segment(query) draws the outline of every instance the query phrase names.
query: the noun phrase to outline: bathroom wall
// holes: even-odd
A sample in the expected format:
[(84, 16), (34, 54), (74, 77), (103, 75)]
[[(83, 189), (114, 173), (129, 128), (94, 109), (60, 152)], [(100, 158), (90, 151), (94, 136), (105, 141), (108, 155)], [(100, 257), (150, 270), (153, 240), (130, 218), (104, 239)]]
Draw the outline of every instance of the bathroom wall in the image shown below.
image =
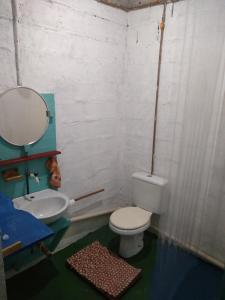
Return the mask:
[[(169, 164), (172, 160), (172, 149), (176, 152), (179, 142), (179, 135), (181, 131), (181, 123), (176, 121), (176, 119), (182, 119), (183, 109), (182, 103), (179, 103), (178, 94), (186, 84), (187, 79), (184, 75), (181, 81), (181, 72), (187, 73), (186, 64), (191, 52), (192, 38), (191, 34), (195, 31), (195, 36), (199, 39), (198, 43), (206, 46), (206, 39), (210, 45), (210, 41), (206, 33), (214, 35), (215, 39), (211, 42), (217, 42), (216, 29), (218, 29), (218, 35), (225, 31), (223, 24), (224, 10), (224, 0), (218, 0), (214, 1), (208, 0), (199, 0), (198, 5), (197, 16), (189, 16), (189, 22), (187, 25), (188, 2), (191, 8), (191, 4), (194, 0), (189, 2), (184, 0), (176, 3), (167, 5), (166, 21), (163, 46), (159, 95), (159, 102), (157, 128), (155, 162), (155, 174), (166, 177), (168, 173)], [(128, 175), (137, 170), (149, 171), (151, 164), (152, 139), (153, 127), (153, 114), (155, 99), (157, 72), (157, 68), (159, 49), (159, 24), (162, 17), (163, 9), (162, 5), (129, 12), (128, 17), (127, 57), (126, 64), (124, 100), (122, 104), (124, 127), (124, 158), (125, 174), (124, 178), (128, 180)], [(124, 192), (130, 191), (131, 186), (126, 181)], [(175, 146), (173, 142), (174, 131), (176, 135)], [(214, 43), (212, 48), (216, 51), (217, 47)], [(211, 73), (207, 78), (210, 82)], [(198, 72), (198, 65), (194, 71)], [(189, 35), (186, 40), (184, 46), (184, 39)], [(193, 20), (198, 20), (195, 24)]]
[[(99, 188), (105, 188), (105, 192), (81, 201), (80, 208), (90, 204), (94, 206), (98, 200), (103, 200), (103, 206), (130, 203), (132, 187), (130, 179), (132, 172), (140, 170), (149, 171), (151, 162), (153, 123), (160, 32), (159, 25), (163, 9), (161, 5), (127, 13), (104, 5), (92, 0), (60, 0), (56, 1), (40, 0), (17, 0), (19, 65), (22, 84), (32, 87), (41, 93), (50, 92), (55, 93), (57, 118), (57, 142), (62, 154), (59, 160), (63, 178), (63, 191), (72, 198)], [(179, 144), (180, 123), (174, 122), (176, 113), (183, 114), (183, 110), (177, 101), (177, 90), (183, 87), (179, 81), (182, 61), (182, 48), (185, 25), (185, 18), (187, 1), (181, 1), (167, 6), (166, 24), (163, 49), (157, 136), (156, 142), (155, 173), (165, 177), (168, 173), (168, 167), (172, 159), (173, 135), (175, 131)], [(16, 75), (12, 26), (12, 17), (10, 1), (0, 1), (0, 10), (1, 35), (0, 44), (0, 90), (16, 85)], [(212, 25), (212, 20), (222, 20), (220, 13), (225, 4), (223, 0), (209, 0), (200, 0), (198, 14), (200, 39)], [(191, 44), (186, 44), (186, 55)]]
[[(131, 187), (129, 176), (134, 170), (150, 171), (151, 165), (152, 142), (154, 109), (156, 88), (158, 56), (159, 52), (159, 24), (162, 17), (163, 9), (162, 5), (129, 12), (128, 16), (127, 53), (126, 61), (125, 78), (124, 100), (122, 104), (124, 136), (124, 148), (123, 152), (124, 170), (124, 183), (122, 191), (122, 195), (126, 195), (130, 193)], [(178, 91), (182, 90), (181, 84), (185, 86), (187, 78), (184, 78), (184, 82), (181, 82), (180, 78), (183, 65), (183, 60), (188, 58), (192, 41), (191, 38), (187, 40), (185, 45), (186, 49), (183, 54), (183, 47), (186, 27), (187, 1), (181, 1), (176, 3), (167, 5), (166, 22), (164, 37), (161, 67), (161, 75), (159, 93), (159, 102), (157, 128), (155, 162), (155, 174), (166, 177), (168, 173), (169, 164), (172, 160), (172, 150), (176, 151), (179, 143), (180, 128), (181, 124), (176, 122), (177, 114), (182, 118), (183, 108), (177, 97)], [(217, 0), (217, 7), (212, 0), (199, 1), (198, 20), (199, 30), (198, 37), (204, 39), (207, 29), (212, 28), (212, 19), (216, 20), (221, 18), (220, 11), (224, 4), (222, 0)], [(174, 131), (176, 135), (176, 144), (173, 143)], [(194, 30), (192, 26), (188, 33)], [(208, 19), (208, 23), (203, 23)], [(197, 26), (190, 23), (189, 25)]]
[(14, 48), (13, 35), (12, 16), (11, 1), (0, 1), (0, 29), (1, 27), (0, 34), (0, 59), (1, 63), (0, 72), (0, 93), (6, 89), (12, 86), (16, 86), (16, 80), (15, 57)]
[[(128, 25), (126, 75), (123, 109), (124, 131), (124, 178), (125, 182), (122, 191), (122, 196), (130, 198), (132, 184), (131, 186), (130, 174), (137, 170), (150, 172), (151, 168), (151, 162), (155, 104), (160, 40), (160, 32), (159, 25), (162, 18), (163, 10), (163, 6), (152, 7), (130, 12), (128, 14)], [(182, 61), (182, 48), (185, 26), (185, 16), (187, 1), (180, 1), (182, 2), (167, 5), (166, 21), (163, 44), (159, 93), (157, 126), (156, 139), (155, 166), (154, 173), (158, 175), (166, 178), (169, 170), (169, 166), (172, 160), (173, 136), (175, 129), (178, 136), (179, 132), (179, 125), (175, 122), (178, 105), (177, 100), (177, 92), (179, 88), (179, 78)], [(181, 107), (179, 114), (184, 113)]]
[(123, 186), (121, 190), (122, 199), (131, 199), (132, 187), (131, 178), (131, 174), (136, 171), (150, 171), (151, 165), (153, 131), (155, 100), (157, 77), (158, 60), (160, 41), (160, 35), (159, 24), (162, 17), (163, 6), (155, 6), (155, 7), (138, 10), (128, 13), (127, 55), (126, 58), (125, 81), (124, 96), (121, 106), (123, 125), (124, 146), (123, 153)]
[(120, 122), (119, 105), (121, 101), (124, 75), (124, 59), (126, 47), (127, 16), (125, 12), (100, 4), (92, 0), (61, 1), (35, 0), (31, 1), (25, 0), (17, 0), (17, 16), (19, 68), (22, 85), (32, 87), (41, 93), (46, 92), (54, 93), (56, 102), (57, 140), (58, 148), (63, 152), (59, 159), (62, 175), (62, 189), (69, 197), (74, 198), (101, 188), (105, 188), (105, 192), (94, 197), (82, 201), (81, 207), (95, 203), (99, 200), (103, 200), (103, 206), (113, 205), (113, 200), (117, 201), (120, 184), (119, 178), (121, 145), (120, 136)]

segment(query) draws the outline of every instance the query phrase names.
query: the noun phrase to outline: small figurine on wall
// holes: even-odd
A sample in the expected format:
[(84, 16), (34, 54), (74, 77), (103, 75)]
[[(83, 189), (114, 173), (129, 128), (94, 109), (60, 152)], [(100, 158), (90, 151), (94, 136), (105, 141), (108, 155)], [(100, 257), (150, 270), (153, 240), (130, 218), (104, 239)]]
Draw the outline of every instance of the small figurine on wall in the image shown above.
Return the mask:
[(53, 188), (60, 188), (61, 186), (61, 176), (58, 164), (57, 159), (54, 155), (53, 157), (50, 157), (47, 161), (47, 167), (50, 172), (50, 176), (49, 183)]

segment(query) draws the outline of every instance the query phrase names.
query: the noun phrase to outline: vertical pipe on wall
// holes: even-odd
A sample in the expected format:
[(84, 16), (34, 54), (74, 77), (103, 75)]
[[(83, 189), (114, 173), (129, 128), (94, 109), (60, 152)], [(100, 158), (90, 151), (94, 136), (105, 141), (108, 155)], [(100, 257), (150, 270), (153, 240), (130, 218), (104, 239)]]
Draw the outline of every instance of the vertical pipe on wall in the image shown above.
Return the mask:
[(166, 14), (167, 2), (166, 0), (163, 7), (163, 11), (162, 18), (160, 24), (160, 28), (161, 32), (160, 39), (159, 56), (158, 61), (157, 80), (156, 93), (155, 103), (154, 120), (153, 136), (152, 145), (152, 150), (151, 165), (150, 176), (152, 176), (154, 172), (154, 162), (156, 147), (156, 139), (157, 123), (158, 107), (159, 93), (160, 81), (161, 69), (162, 53), (163, 47), (164, 31), (166, 18)]
[(13, 21), (13, 37), (14, 41), (15, 55), (15, 62), (16, 72), (17, 82), (17, 86), (22, 86), (22, 83), (20, 74), (19, 57), (18, 40), (18, 31), (17, 26), (18, 18), (17, 9), (16, 0), (11, 0), (12, 13)]

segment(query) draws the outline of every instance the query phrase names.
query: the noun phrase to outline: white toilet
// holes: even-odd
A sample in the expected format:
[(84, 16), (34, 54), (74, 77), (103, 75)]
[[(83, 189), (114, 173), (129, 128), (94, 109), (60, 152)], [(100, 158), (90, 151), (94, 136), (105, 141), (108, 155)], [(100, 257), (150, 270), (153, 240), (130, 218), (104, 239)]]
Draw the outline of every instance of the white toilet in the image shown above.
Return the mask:
[(112, 231), (120, 235), (120, 242), (119, 253), (121, 257), (127, 258), (135, 255), (142, 250), (143, 246), (143, 238), (144, 232), (150, 225), (151, 217), (153, 213), (160, 214), (160, 201), (162, 194), (163, 187), (167, 184), (167, 180), (154, 175), (150, 177), (148, 173), (141, 172), (137, 172), (132, 175), (133, 185), (133, 203), (134, 207), (127, 207), (121, 208), (112, 213), (110, 217), (109, 225)]

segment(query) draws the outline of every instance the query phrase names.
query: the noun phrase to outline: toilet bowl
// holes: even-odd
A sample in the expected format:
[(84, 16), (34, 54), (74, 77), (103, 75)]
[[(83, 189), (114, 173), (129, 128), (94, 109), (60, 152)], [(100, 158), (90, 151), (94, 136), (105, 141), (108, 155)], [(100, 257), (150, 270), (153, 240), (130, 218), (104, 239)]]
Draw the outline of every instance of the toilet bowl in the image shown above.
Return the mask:
[(151, 217), (153, 213), (160, 214), (160, 201), (162, 194), (163, 187), (167, 184), (167, 180), (154, 175), (149, 177), (149, 174), (144, 172), (137, 172), (132, 175), (133, 183), (133, 202), (133, 206), (121, 208), (113, 212), (110, 217), (109, 224), (110, 229), (114, 232), (120, 235), (120, 240), (119, 253), (121, 257), (127, 258), (131, 257), (139, 253), (142, 249), (144, 245), (143, 237), (144, 235), (144, 231), (148, 229), (151, 221)]
[(146, 229), (150, 226), (151, 213), (145, 210), (138, 207), (127, 207), (116, 210), (110, 217), (109, 225), (112, 231), (120, 235), (120, 240), (119, 253), (122, 257), (127, 258), (135, 255), (141, 251), (144, 245), (143, 240), (143, 234)]

